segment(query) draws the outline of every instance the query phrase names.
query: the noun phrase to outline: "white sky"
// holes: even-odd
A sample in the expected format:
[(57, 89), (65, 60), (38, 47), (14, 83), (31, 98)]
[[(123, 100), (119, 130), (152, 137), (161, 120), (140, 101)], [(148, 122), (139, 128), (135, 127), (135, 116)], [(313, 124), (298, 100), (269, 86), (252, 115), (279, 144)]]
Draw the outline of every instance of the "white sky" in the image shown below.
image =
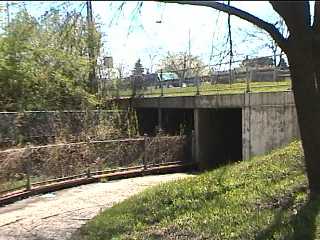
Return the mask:
[[(144, 2), (140, 15), (134, 20), (131, 19), (133, 10), (137, 3), (132, 1), (125, 4), (123, 11), (120, 15), (117, 22), (113, 22), (111, 26), (109, 24), (114, 16), (117, 8), (121, 3), (113, 3), (111, 9), (108, 2), (93, 2), (93, 10), (95, 14), (100, 16), (99, 22), (102, 23), (103, 32), (107, 33), (106, 40), (107, 53), (113, 56), (115, 64), (122, 63), (132, 66), (137, 59), (141, 58), (143, 65), (149, 69), (151, 64), (149, 55), (153, 57), (157, 55), (153, 61), (155, 64), (164, 55), (168, 52), (179, 52), (188, 50), (189, 36), (189, 28), (190, 32), (191, 53), (199, 56), (208, 64), (213, 43), (217, 50), (214, 52), (221, 51), (221, 45), (226, 41), (225, 37), (227, 32), (227, 15), (206, 7), (183, 5), (170, 3), (166, 4), (154, 2)], [(231, 17), (235, 54), (242, 54), (242, 59), (246, 55), (271, 55), (271, 52), (266, 49), (264, 51), (254, 52), (256, 46), (252, 46), (252, 42), (239, 43), (245, 38), (245, 35), (239, 28), (248, 30), (252, 25), (236, 17)], [(262, 18), (272, 22), (277, 19), (271, 6), (268, 2), (238, 2), (232, 2), (233, 5), (250, 12)], [(130, 25), (135, 30), (128, 35)], [(216, 63), (215, 59), (212, 59), (211, 63)], [(160, 20), (163, 23), (155, 23)]]
[[(168, 51), (172, 53), (186, 51), (188, 50), (189, 29), (190, 31), (191, 53), (201, 57), (206, 64), (210, 64), (217, 63), (218, 59), (212, 59), (209, 61), (212, 45), (217, 49), (212, 53), (217, 53), (223, 50), (227, 50), (226, 45), (222, 46), (226, 42), (227, 24), (227, 15), (206, 7), (183, 5), (171, 3), (164, 3), (145, 1), (141, 10), (141, 14), (137, 14), (135, 19), (131, 18), (133, 10), (136, 6), (137, 2), (133, 1), (126, 2), (122, 12), (116, 11), (121, 2), (99, 1), (92, 1), (93, 10), (96, 21), (101, 24), (101, 29), (105, 35), (104, 40), (105, 49), (104, 54), (113, 56), (114, 61), (114, 65), (124, 64), (128, 70), (133, 68), (134, 64), (140, 57), (145, 68), (150, 68), (151, 64), (150, 57), (154, 57), (153, 64), (153, 69), (162, 56), (166, 55)], [(231, 16), (232, 32), (232, 36), (234, 47), (235, 59), (243, 59), (245, 55), (256, 56), (271, 55), (271, 50), (266, 48), (261, 48), (262, 42), (253, 41), (253, 39), (248, 39), (243, 31), (252, 31), (252, 25), (236, 17)], [(231, 5), (247, 11), (273, 24), (278, 18), (271, 6), (267, 1), (231, 1)], [(44, 11), (54, 5), (60, 4), (62, 2), (34, 2), (28, 1), (26, 4), (27, 8), (31, 14), (38, 16), (44, 13)], [(69, 3), (78, 7), (82, 2), (78, 1)], [(117, 15), (119, 19), (110, 25), (111, 20)], [(129, 35), (129, 29), (131, 25), (132, 30)], [(81, 11), (85, 14), (86, 8)], [(160, 20), (163, 23), (155, 23)]]

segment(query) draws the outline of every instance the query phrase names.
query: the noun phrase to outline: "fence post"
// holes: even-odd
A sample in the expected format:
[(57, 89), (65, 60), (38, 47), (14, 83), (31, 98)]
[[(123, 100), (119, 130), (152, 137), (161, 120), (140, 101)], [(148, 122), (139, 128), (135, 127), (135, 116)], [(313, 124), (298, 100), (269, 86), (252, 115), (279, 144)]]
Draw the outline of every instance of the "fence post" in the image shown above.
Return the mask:
[(276, 82), (277, 78), (277, 71), (276, 67), (274, 67), (273, 72), (273, 81)]
[(143, 148), (143, 167), (145, 171), (147, 168), (146, 164), (147, 152), (146, 153), (147, 147), (147, 134), (144, 134), (144, 138), (143, 142), (144, 140), (143, 145), (144, 143)]
[(199, 82), (199, 77), (195, 78), (197, 79), (196, 82), (196, 87), (197, 89), (196, 94), (197, 96), (200, 95), (199, 84), (200, 80)]
[(162, 82), (163, 78), (163, 72), (161, 68), (160, 73), (160, 81), (161, 95), (162, 97), (164, 95), (163, 90), (163, 83), (162, 85), (163, 81)]
[(246, 85), (246, 91), (247, 93), (250, 92), (250, 84), (252, 76), (252, 70), (248, 71), (248, 68), (247, 70)]

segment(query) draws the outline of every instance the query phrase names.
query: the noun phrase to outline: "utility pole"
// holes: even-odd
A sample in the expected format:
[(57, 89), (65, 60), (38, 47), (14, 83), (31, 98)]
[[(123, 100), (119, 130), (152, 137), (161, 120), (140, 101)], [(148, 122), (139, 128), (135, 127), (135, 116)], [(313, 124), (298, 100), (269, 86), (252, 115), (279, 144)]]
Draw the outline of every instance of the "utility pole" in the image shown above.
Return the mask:
[(90, 84), (89, 85), (93, 94), (94, 93), (97, 91), (97, 83), (95, 77), (96, 77), (95, 66), (94, 46), (93, 43), (93, 16), (92, 5), (91, 1), (86, 1), (87, 11), (87, 16), (88, 36), (88, 49), (90, 66), (89, 79)]
[[(228, 30), (229, 42), (230, 50), (229, 67), (229, 84), (231, 88), (232, 80), (232, 68), (233, 52), (233, 47), (231, 31), (231, 18), (230, 20), (231, 15), (229, 13), (228, 16)], [(228, 0), (228, 6), (230, 6), (230, 0)]]
[(188, 38), (188, 48), (189, 62), (189, 66), (188, 66), (190, 69), (191, 65), (191, 37), (190, 39), (191, 31), (189, 27)]
[(10, 14), (9, 3), (7, 0), (6, 5), (7, 19), (7, 27), (9, 25), (10, 21)]

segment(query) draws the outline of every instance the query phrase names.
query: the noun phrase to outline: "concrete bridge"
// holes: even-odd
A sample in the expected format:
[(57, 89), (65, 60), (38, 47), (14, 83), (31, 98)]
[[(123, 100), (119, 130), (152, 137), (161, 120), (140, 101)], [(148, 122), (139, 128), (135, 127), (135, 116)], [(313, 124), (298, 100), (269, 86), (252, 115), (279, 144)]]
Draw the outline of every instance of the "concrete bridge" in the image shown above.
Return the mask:
[(171, 133), (177, 133), (182, 124), (189, 133), (193, 132), (194, 136), (194, 144), (193, 157), (199, 164), (202, 168), (208, 168), (226, 162), (247, 159), (254, 156), (267, 153), (273, 149), (280, 147), (299, 137), (299, 132), (293, 95), (292, 91), (284, 91), (282, 92), (269, 92), (215, 95), (203, 96), (167, 97), (155, 97), (135, 99), (130, 100), (126, 99), (122, 99), (118, 100), (121, 106), (126, 106), (130, 103), (137, 111), (138, 115), (140, 132), (152, 134), (157, 126)]

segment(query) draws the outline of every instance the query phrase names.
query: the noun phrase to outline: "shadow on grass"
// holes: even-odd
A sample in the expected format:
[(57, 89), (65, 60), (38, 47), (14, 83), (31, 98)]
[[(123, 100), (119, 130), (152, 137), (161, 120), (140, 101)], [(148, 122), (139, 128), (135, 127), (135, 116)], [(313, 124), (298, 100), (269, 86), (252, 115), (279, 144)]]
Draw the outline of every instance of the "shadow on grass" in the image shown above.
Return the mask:
[[(260, 240), (274, 239), (275, 232), (281, 235), (281, 239), (291, 240), (295, 239), (308, 240), (317, 239), (316, 232), (317, 228), (316, 219), (319, 213), (320, 209), (320, 197), (314, 199), (310, 199), (299, 208), (295, 213), (293, 202), (294, 204), (294, 199), (291, 199), (289, 204), (281, 208), (275, 216), (272, 224), (258, 234), (255, 239)], [(288, 216), (289, 211), (294, 213)], [(285, 230), (285, 232), (279, 233)]]

